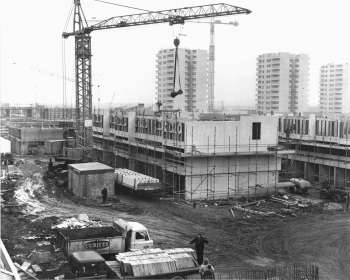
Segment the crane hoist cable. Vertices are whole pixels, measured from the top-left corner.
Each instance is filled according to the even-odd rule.
[[[182,89],[181,88],[181,80],[179,68],[178,71],[178,76],[179,90],[177,91],[175,90],[176,82],[176,71],[179,65],[178,49],[179,43],[180,45],[180,41],[177,37],[174,39],[175,51],[175,55],[174,70],[173,85],[173,89],[171,93],[171,97],[175,98],[178,95],[183,93]]]

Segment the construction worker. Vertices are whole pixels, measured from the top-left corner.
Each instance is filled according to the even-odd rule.
[[[107,199],[107,189],[105,188],[103,188],[101,192],[102,196],[102,203],[105,204]]]
[[[51,156],[49,159],[48,167],[48,171],[52,171],[53,167],[53,164]]]
[[[201,277],[201,279],[215,279],[214,267],[210,264],[208,258],[205,258],[204,263],[200,266],[199,273]]]
[[[208,240],[199,233],[194,239],[190,241],[190,244],[195,244],[195,248],[197,256],[197,261],[200,266],[203,262],[204,246],[205,243],[208,243]]]

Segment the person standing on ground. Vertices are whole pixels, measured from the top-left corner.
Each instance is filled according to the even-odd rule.
[[[48,171],[52,171],[53,167],[53,164],[51,156],[49,159],[48,167]]]
[[[205,243],[208,243],[208,240],[199,233],[194,239],[190,241],[190,244],[195,244],[195,248],[197,256],[197,261],[200,266],[203,262],[204,246]]]
[[[208,258],[205,258],[204,263],[200,266],[199,273],[201,277],[201,279],[215,279],[214,267],[210,264]]]
[[[107,199],[107,189],[105,188],[103,188],[101,192],[102,196],[102,203],[105,204]]]

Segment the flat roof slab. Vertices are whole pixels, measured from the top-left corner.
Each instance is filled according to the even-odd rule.
[[[97,162],[89,162],[87,163],[69,164],[68,166],[75,171],[81,173],[94,173],[109,172],[113,172],[114,174],[114,168],[111,167],[107,165]]]

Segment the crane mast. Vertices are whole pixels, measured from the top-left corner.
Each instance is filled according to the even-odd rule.
[[[210,24],[210,35],[209,56],[209,73],[208,96],[208,111],[213,113],[214,109],[214,86],[215,76],[214,78],[215,72],[215,48],[214,39],[215,25],[213,21]]]
[[[189,7],[151,12],[112,17],[90,26],[88,25],[79,0],[74,0],[74,7],[73,32],[65,32],[62,34],[63,38],[67,38],[71,36],[75,36],[75,66],[76,108],[76,125],[78,145],[88,149],[92,147],[92,90],[91,59],[92,55],[91,50],[91,38],[90,34],[92,31],[146,25],[159,23],[182,24],[187,20],[212,17],[225,16],[239,14],[248,14],[252,12],[247,9],[222,3]]]
[[[92,142],[92,100],[91,77],[91,38],[90,33],[78,32],[88,27],[86,19],[80,4],[80,0],[75,0],[73,26],[73,32],[76,32],[75,39],[75,87],[76,91],[75,95],[76,99],[76,117],[77,139],[78,145],[82,147],[90,147]]]

